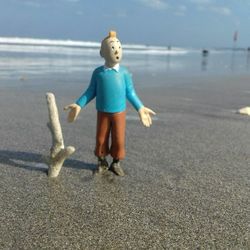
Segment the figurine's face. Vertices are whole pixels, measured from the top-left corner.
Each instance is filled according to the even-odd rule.
[[[105,39],[102,43],[101,50],[100,52],[101,56],[105,59],[105,63],[109,66],[113,66],[120,62],[122,58],[122,49],[120,41],[115,37],[111,37],[107,39]]]

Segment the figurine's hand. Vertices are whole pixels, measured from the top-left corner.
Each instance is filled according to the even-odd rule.
[[[148,108],[144,107],[143,106],[140,110],[139,108],[138,114],[139,112],[140,119],[144,126],[149,127],[151,126],[152,122],[151,116],[149,115],[156,115],[156,113],[152,110]]]
[[[81,110],[81,107],[78,105],[74,103],[75,104],[71,104],[64,107],[65,112],[66,111],[70,109],[67,120],[69,121],[67,122],[71,122],[70,123],[75,121],[79,114]]]

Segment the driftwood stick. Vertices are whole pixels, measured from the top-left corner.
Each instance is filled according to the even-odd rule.
[[[61,151],[57,154],[55,158],[51,158],[50,161],[49,165],[49,169],[48,173],[49,177],[57,177],[59,174],[62,166],[67,157],[74,153],[75,149],[74,147],[70,146],[66,147],[68,148],[61,149]]]
[[[64,148],[64,144],[62,132],[60,123],[59,118],[58,111],[56,103],[54,94],[50,93],[47,93],[47,103],[48,105],[50,130],[52,135],[52,139],[53,143],[51,151],[52,156],[55,157],[55,156],[60,150],[60,149]]]
[[[65,148],[64,143],[62,131],[59,118],[58,111],[54,94],[52,93],[47,93],[46,96],[49,114],[49,123],[47,124],[52,136],[52,146],[50,152],[49,167],[48,176],[51,177],[57,177],[59,174],[63,164],[67,157],[74,153],[75,149],[74,147],[70,146]]]

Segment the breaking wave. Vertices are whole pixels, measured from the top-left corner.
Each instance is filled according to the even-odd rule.
[[[20,38],[0,37],[0,52],[15,52],[36,53],[40,53],[67,54],[74,54],[72,55],[81,54],[85,54],[94,53],[98,51],[100,47],[100,43],[96,42],[88,41],[59,40],[40,39],[28,38]],[[155,46],[151,46],[139,44],[124,44],[123,47],[125,53],[130,54],[140,54],[161,55],[165,55],[169,54],[174,55],[182,55],[187,53],[190,51],[187,49],[173,47]]]

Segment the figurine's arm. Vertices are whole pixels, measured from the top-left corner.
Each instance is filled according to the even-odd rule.
[[[144,106],[137,95],[134,88],[132,78],[130,74],[128,73],[125,74],[126,88],[126,94],[127,98],[129,101],[138,112],[140,119],[144,126],[149,127],[151,126],[152,122],[151,116],[149,115],[155,115],[156,113],[152,110]]]
[[[64,110],[68,110],[70,109],[68,116],[68,122],[72,122],[76,120],[82,108],[88,104],[96,95],[96,88],[95,71],[92,75],[91,81],[90,84],[87,89],[82,95],[76,102],[76,103],[71,104],[64,107]]]
[[[126,96],[129,101],[134,108],[138,111],[139,111],[139,109],[143,107],[143,104],[137,95],[134,88],[132,78],[130,74],[131,73],[126,72],[125,74],[126,90]]]

